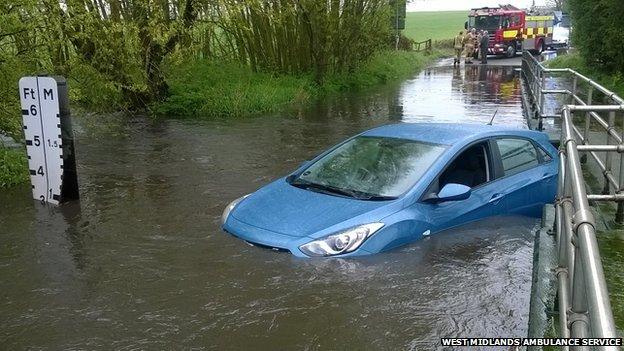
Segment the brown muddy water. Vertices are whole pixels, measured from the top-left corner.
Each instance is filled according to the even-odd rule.
[[[349,136],[378,125],[401,122],[440,121],[486,123],[498,108],[494,123],[523,127],[519,84],[512,67],[476,66],[466,68],[434,67],[402,83],[374,91],[328,99],[303,110],[248,119],[198,121],[176,120],[153,121],[139,116],[117,120],[100,116],[77,116],[75,126],[81,201],[56,208],[43,206],[32,200],[28,184],[0,192],[0,326],[2,349],[103,349],[293,350],[438,349],[439,337],[520,337],[526,335],[528,317],[533,235],[538,220],[526,218],[494,218],[464,227],[457,228],[397,250],[365,258],[305,260],[247,245],[219,230],[220,213],[229,201],[256,189],[296,168],[300,163]]]

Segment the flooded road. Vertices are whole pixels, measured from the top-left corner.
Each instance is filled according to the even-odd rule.
[[[85,116],[75,119],[77,158],[82,201],[55,208],[42,206],[31,200],[29,185],[0,192],[0,327],[3,349],[183,349],[230,350],[401,349],[430,350],[439,345],[440,336],[481,337],[526,336],[531,276],[533,231],[538,221],[527,218],[494,218],[462,228],[457,228],[397,250],[360,259],[304,260],[247,245],[219,230],[220,213],[229,201],[251,192],[296,168],[299,164],[345,138],[372,127],[388,123],[434,121],[487,123],[497,109],[494,123],[524,127],[520,101],[520,85],[512,67],[476,66],[466,68],[434,67],[403,83],[371,92],[341,96],[284,114],[237,120],[197,121],[175,120],[153,121],[140,117],[108,119],[105,125],[98,116]]]

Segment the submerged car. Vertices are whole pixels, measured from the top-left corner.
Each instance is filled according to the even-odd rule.
[[[557,151],[550,143],[547,135],[537,131],[508,129],[497,126],[468,124],[408,123],[382,126],[359,134],[329,149],[290,174],[230,203],[223,212],[222,223],[225,231],[253,245],[289,252],[298,257],[332,256],[343,257],[373,254],[392,249],[455,226],[496,215],[511,215],[540,216],[544,204],[553,202],[556,193],[558,166]]]

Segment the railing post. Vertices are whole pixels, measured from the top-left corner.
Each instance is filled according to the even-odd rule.
[[[576,104],[576,100],[575,98],[577,91],[578,77],[575,75],[574,74],[572,90],[571,91],[572,95],[570,96],[570,100],[571,100],[570,104]]]
[[[589,111],[585,113],[585,125],[583,138],[583,144],[587,145],[588,143],[589,145],[589,131],[590,129],[591,115]],[[587,105],[591,105],[592,103],[593,90],[593,86],[589,84],[587,99]],[[587,154],[583,154],[581,158],[581,163],[586,163],[587,161],[588,156]]]
[[[541,131],[543,130],[543,121],[542,116],[544,112],[544,104],[545,96],[542,91],[545,87],[546,78],[546,74],[544,70],[540,70],[541,74],[541,84],[539,92],[540,96],[540,101],[538,119],[539,117],[538,124],[538,130]]]
[[[618,179],[618,188],[616,193],[621,195],[624,190],[624,153],[620,153],[620,161]],[[615,219],[615,222],[619,224],[624,224],[624,202],[620,201],[617,203],[617,207]],[[619,145],[624,146],[624,127],[620,135],[622,139],[622,143]],[[623,124],[624,122],[624,114],[623,117]]]
[[[612,174],[612,152],[606,152],[605,161],[604,182],[604,186],[602,192],[604,194],[610,194],[610,184],[608,176],[610,174]],[[615,121],[615,111],[610,111],[608,119],[608,127],[613,129]],[[612,145],[612,138],[611,134],[607,129],[607,137],[606,141],[607,145]]]

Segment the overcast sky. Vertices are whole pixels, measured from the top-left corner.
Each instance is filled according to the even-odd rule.
[[[526,8],[531,6],[533,0],[506,0],[508,1],[500,0],[408,0],[407,11],[439,11],[462,10],[467,10],[478,7],[496,7],[500,4],[511,4],[520,8]],[[547,0],[535,0],[535,4],[538,6],[543,6]]]

